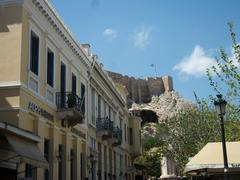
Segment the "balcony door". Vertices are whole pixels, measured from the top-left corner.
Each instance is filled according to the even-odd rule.
[[[77,93],[77,79],[75,74],[73,72],[72,75],[72,93],[75,94]]]
[[[61,79],[60,84],[61,88],[61,92],[66,92],[66,65],[63,63],[61,63]]]
[[[61,106],[63,109],[66,105],[66,95],[65,97],[66,89],[66,66],[65,64],[61,62],[61,70],[60,74],[61,72],[60,77],[61,78],[60,81],[61,97]]]

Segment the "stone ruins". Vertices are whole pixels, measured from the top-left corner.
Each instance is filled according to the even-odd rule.
[[[155,78],[139,79],[133,78],[135,77],[124,76],[120,74],[113,72],[108,71],[109,76],[110,76],[116,85],[121,85],[127,96],[127,100],[129,107],[133,103],[141,104],[143,103],[147,103],[151,101],[151,97],[156,96],[158,96],[164,93],[164,92],[168,92],[173,90],[173,86],[172,77],[168,76],[159,77]]]

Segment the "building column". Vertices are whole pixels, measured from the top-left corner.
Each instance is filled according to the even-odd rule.
[[[57,157],[58,153],[58,136],[57,129],[53,127],[52,127],[50,131],[50,156],[49,169],[50,179],[53,180],[57,180],[58,178],[58,161]]]
[[[64,161],[63,165],[64,169],[63,167],[63,179],[67,179],[65,180],[69,179],[70,175],[70,164],[69,157],[70,153],[69,142],[70,140],[68,136],[68,135],[67,131],[66,134],[64,136],[64,146],[65,144],[64,148],[63,163]]]
[[[43,139],[42,140],[40,143],[38,143],[38,146],[42,154],[44,155],[44,138],[41,133],[40,130],[40,122],[41,124],[40,119],[42,117],[35,117],[35,118],[31,120],[33,120],[32,124],[33,122],[33,132],[34,132]],[[46,169],[42,168],[35,168],[37,169],[33,170],[34,174],[34,178],[37,180],[42,180],[44,177],[44,170]],[[50,166],[50,163],[49,164]]]
[[[80,161],[81,163],[81,151],[82,151],[80,139],[76,138],[75,141],[74,147],[76,155],[75,153],[75,156],[76,160],[75,158],[74,169],[74,179],[79,180],[81,180],[81,169],[80,165],[81,167]]]

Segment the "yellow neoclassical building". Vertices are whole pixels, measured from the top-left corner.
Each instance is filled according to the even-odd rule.
[[[0,0],[0,7],[0,179],[69,180],[89,179],[93,180],[118,179],[133,179],[136,172],[133,162],[134,158],[141,154],[141,119],[129,114],[126,104],[126,98],[117,88],[98,62],[97,56],[90,53],[90,44],[79,44],[53,8],[46,0]]]

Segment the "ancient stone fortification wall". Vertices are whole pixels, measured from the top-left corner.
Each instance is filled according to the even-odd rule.
[[[118,84],[122,85],[126,92],[127,92],[128,104],[131,104],[132,102],[139,103],[146,103],[151,101],[151,97],[155,95],[156,96],[158,96],[163,93],[167,91],[171,91],[173,90],[173,86],[172,77],[168,76],[154,78],[140,79],[136,79],[133,77],[124,76],[120,74],[108,71],[109,76],[110,76],[115,83]]]

